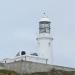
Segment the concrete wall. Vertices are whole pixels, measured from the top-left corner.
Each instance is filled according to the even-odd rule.
[[[17,62],[5,63],[5,65],[6,69],[15,71],[19,73],[27,73],[40,72],[47,72],[54,68],[57,69],[69,71],[75,71],[75,68],[62,67],[62,66],[51,65],[38,63],[27,61],[15,61]]]
[[[6,68],[10,70],[13,70],[19,73],[27,73],[40,72],[46,72],[48,71],[53,67],[46,64],[37,63],[26,61],[20,61],[18,62],[17,60],[16,62],[8,63],[5,64]]]
[[[0,63],[0,69],[5,69],[5,65],[2,63]]]

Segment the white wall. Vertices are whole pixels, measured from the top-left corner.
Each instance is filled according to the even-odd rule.
[[[48,63],[51,64],[52,60],[52,48],[51,50],[52,46],[51,48],[52,37],[51,39],[50,34],[45,33],[41,33],[41,35],[40,33],[37,39],[39,52],[39,56],[42,58],[48,59]]]

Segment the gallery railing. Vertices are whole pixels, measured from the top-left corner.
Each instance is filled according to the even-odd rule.
[[[23,56],[17,56],[14,58],[10,58],[12,59],[8,58],[4,59],[0,62],[5,63],[7,63],[19,61],[27,61],[34,62],[47,64],[48,60],[49,59],[42,58],[35,56],[31,56],[23,55],[25,56],[21,55]]]

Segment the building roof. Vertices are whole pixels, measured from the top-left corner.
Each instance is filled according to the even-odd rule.
[[[47,17],[43,17],[39,20],[42,21],[46,21],[50,22],[49,18]]]

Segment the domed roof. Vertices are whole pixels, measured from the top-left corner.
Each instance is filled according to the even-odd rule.
[[[43,17],[40,19],[40,23],[41,21],[45,21],[50,22],[50,21],[48,17]]]

